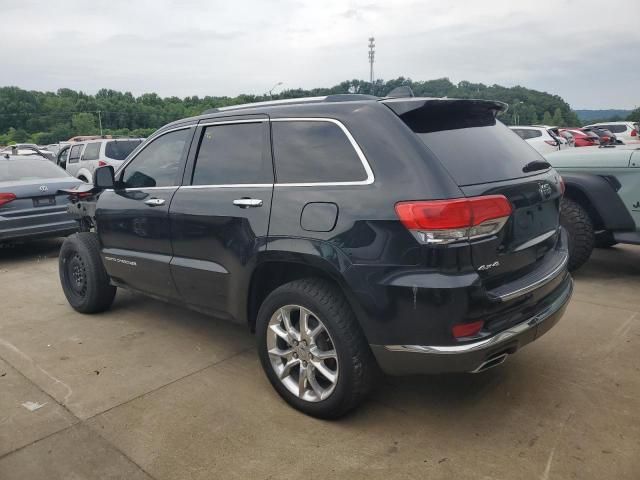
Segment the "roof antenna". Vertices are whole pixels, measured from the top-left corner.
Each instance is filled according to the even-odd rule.
[[[415,96],[412,90],[409,86],[401,86],[394,88],[392,91],[387,94],[387,98],[404,98],[413,97]]]

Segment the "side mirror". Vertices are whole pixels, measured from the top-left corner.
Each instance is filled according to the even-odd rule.
[[[94,187],[100,189],[110,189],[114,188],[115,181],[114,178],[114,166],[108,165],[97,168],[94,173]]]

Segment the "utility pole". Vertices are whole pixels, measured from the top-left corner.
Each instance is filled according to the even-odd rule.
[[[369,49],[368,56],[369,56],[370,70],[370,82],[373,90],[374,76],[374,72],[373,67],[375,56],[375,38],[370,36],[368,45]]]
[[[103,136],[103,132],[101,118],[101,111],[97,111],[99,119],[99,122],[100,136]]]

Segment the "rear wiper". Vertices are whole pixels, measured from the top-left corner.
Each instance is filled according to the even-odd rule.
[[[523,167],[522,171],[526,173],[534,171],[543,170],[547,169],[551,167],[551,164],[546,161],[542,160],[536,160],[527,164]]]

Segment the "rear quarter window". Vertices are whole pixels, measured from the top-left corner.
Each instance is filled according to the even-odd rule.
[[[340,126],[332,122],[303,120],[283,121],[273,120],[272,125],[272,137],[277,183],[332,183],[359,182],[367,180],[367,172],[361,159],[360,154]]]
[[[87,144],[84,150],[82,157],[82,161],[97,160],[99,157],[100,149],[101,145],[99,142],[95,142]]]
[[[142,140],[114,140],[106,142],[105,151],[105,156],[111,159],[116,160],[123,160],[138,146],[142,143]]]

